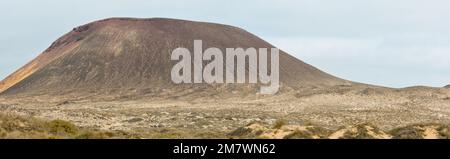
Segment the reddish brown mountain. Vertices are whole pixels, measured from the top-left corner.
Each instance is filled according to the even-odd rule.
[[[218,24],[159,18],[149,19],[113,18],[91,23],[78,27],[57,40],[51,46],[35,59],[5,79],[0,84],[0,90],[3,94],[36,93],[44,94],[49,93],[80,92],[80,93],[113,90],[132,90],[174,87],[170,79],[170,72],[174,62],[170,60],[171,51],[178,47],[184,47],[192,49],[194,39],[203,39],[203,47],[232,48],[242,47],[269,48],[274,47],[270,44],[245,30],[236,27]],[[281,51],[280,56],[280,78],[282,86],[295,88],[301,86],[342,84],[344,81],[321,71]]]

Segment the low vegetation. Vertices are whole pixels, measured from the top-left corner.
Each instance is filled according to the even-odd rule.
[[[353,126],[342,127],[336,130],[331,130],[309,124],[304,126],[296,125],[289,125],[288,121],[284,120],[278,120],[272,124],[260,122],[252,122],[243,127],[240,127],[229,133],[202,130],[200,131],[194,129],[180,128],[137,129],[128,131],[107,131],[90,128],[81,128],[70,122],[58,119],[56,120],[48,121],[31,117],[14,115],[6,113],[0,113],[0,138],[7,139],[99,139],[124,138],[131,139],[154,138],[172,139],[197,138],[203,139],[210,138],[235,138],[258,139],[449,139],[450,135],[450,126],[442,124],[417,124],[401,127],[388,131],[384,131],[369,123],[360,124]]]
[[[335,130],[331,130],[316,126],[310,125],[305,126],[293,125],[289,125],[285,122],[275,122],[275,124],[271,126],[267,124],[260,123],[252,124],[237,129],[228,135],[235,137],[236,138],[262,138],[285,139],[449,139],[450,135],[450,126],[442,124],[415,124],[393,129],[389,131],[385,131],[369,123],[364,123],[340,128]]]
[[[284,119],[281,119],[277,120],[273,126],[274,129],[280,129],[282,126],[287,125],[287,121],[283,120]]]
[[[48,121],[37,119],[32,117],[28,117],[15,115],[10,114],[0,113],[0,138],[9,139],[79,139],[92,139],[115,138],[132,138],[133,136],[129,134],[117,131],[114,132],[110,131],[104,131],[84,128],[80,128],[71,123],[67,121],[61,120],[56,120]]]
[[[390,132],[393,136],[393,138],[398,139],[449,139],[450,135],[450,126],[448,125],[429,123],[431,124],[416,124],[398,128],[391,130]]]
[[[81,128],[72,123],[71,122],[57,119],[57,120],[48,121],[27,116],[21,116],[4,113],[0,113],[0,138],[5,139],[115,139],[113,138],[122,139],[133,139],[156,138],[168,138],[166,139],[175,138],[227,138],[226,133],[204,131],[200,132],[188,129],[166,129],[162,128],[158,129],[140,129],[129,131],[107,131],[90,128]]]

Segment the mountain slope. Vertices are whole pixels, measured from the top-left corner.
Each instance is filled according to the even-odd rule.
[[[170,73],[172,66],[177,62],[169,60],[171,53],[175,48],[182,47],[188,48],[192,51],[194,40],[199,39],[203,40],[203,48],[216,47],[222,49],[242,47],[269,48],[274,46],[248,32],[236,27],[218,24],[159,18],[147,19],[119,18],[111,18],[90,23],[76,28],[54,42],[51,46],[35,59],[5,79],[0,84],[0,93],[5,94],[38,93],[44,94],[49,93],[79,92],[79,93],[114,90],[126,90],[148,88],[152,89],[159,88],[168,88],[179,87],[171,82]],[[295,58],[280,50],[280,80],[283,87],[295,88],[304,86],[335,85],[347,82],[323,72],[314,67]]]

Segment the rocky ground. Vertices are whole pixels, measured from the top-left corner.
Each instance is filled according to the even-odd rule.
[[[437,123],[447,125],[450,120],[450,88],[438,88],[416,87],[397,89],[366,87],[337,86],[331,89],[310,89],[306,91],[289,91],[276,96],[265,97],[261,96],[231,96],[225,99],[217,98],[213,96],[200,98],[187,96],[175,99],[171,97],[155,97],[132,99],[125,96],[98,99],[79,96],[66,96],[4,97],[0,97],[0,113],[15,114],[21,116],[30,116],[46,120],[52,120],[59,119],[71,122],[80,127],[109,131],[138,131],[143,132],[157,130],[182,130],[218,134],[209,137],[228,137],[223,135],[234,131],[250,123],[257,122],[272,126],[281,120],[286,121],[286,125],[312,125],[327,130],[338,130],[344,127],[355,126],[365,123],[369,123],[381,131],[389,131],[396,128],[419,124]],[[389,138],[393,136],[382,132],[379,138]],[[280,136],[268,135],[267,138],[280,138]],[[328,133],[328,137],[332,138],[334,136]],[[296,127],[288,129],[295,131]],[[177,137],[176,134],[168,137]],[[355,128],[347,128],[351,130]]]

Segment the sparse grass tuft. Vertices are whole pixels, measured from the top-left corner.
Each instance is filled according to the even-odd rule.
[[[252,130],[248,128],[243,127],[239,127],[239,128],[228,134],[231,136],[240,136],[238,137],[246,136],[251,133]]]
[[[425,134],[425,132],[424,128],[427,127],[433,129],[435,129],[437,133],[437,138],[442,139],[449,139],[450,137],[450,127],[449,125],[441,124],[435,124],[431,123],[429,124],[415,124],[406,126],[399,128],[394,129],[390,131],[394,139],[423,139]]]
[[[414,126],[416,125],[409,125],[411,126],[407,126],[399,128],[394,129],[390,131],[390,133],[393,137],[395,139],[423,139],[423,130],[418,129]]]
[[[372,135],[382,132],[380,129],[373,125],[369,123],[362,123],[364,124],[359,124],[353,127],[357,130],[355,131],[347,131],[342,138],[343,139],[376,139],[376,137]],[[369,133],[369,131],[370,131],[375,134],[373,134]],[[370,127],[370,130],[369,129]]]
[[[308,131],[303,131],[297,130],[292,133],[284,137],[284,139],[313,139],[314,134]]]
[[[288,122],[286,120],[280,119],[276,121],[273,126],[273,129],[279,129],[283,127],[285,124],[286,126]]]
[[[77,127],[73,124],[69,122],[62,120],[61,120],[57,119],[59,120],[54,120],[48,123],[49,132],[56,135],[62,135],[60,136],[69,135],[76,135],[78,132],[79,131]]]
[[[308,127],[307,130],[313,134],[318,136],[320,138],[326,138],[330,135],[332,131],[331,131],[328,129],[327,129],[320,127],[314,126],[312,127]]]

